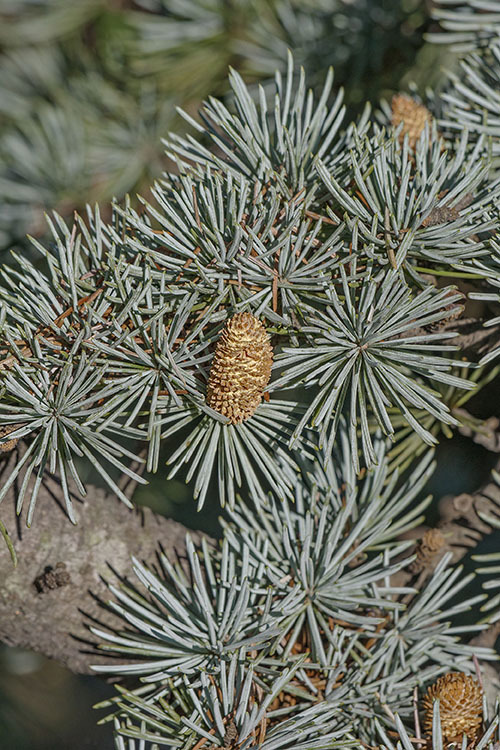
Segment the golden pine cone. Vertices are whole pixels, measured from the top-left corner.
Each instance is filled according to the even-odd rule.
[[[392,97],[392,124],[395,128],[404,123],[399,136],[400,143],[403,144],[405,135],[408,135],[410,148],[414,149],[419,138],[424,129],[427,122],[431,122],[432,118],[431,114],[427,108],[412,98],[405,94],[398,94]]]
[[[432,685],[428,689],[423,701],[423,708],[425,713],[424,726],[427,736],[432,737],[433,709],[433,701],[439,698],[440,706],[440,712],[443,741],[447,743],[462,742],[462,737],[465,733],[469,741],[474,742],[482,723],[482,690],[478,681],[471,676],[456,672],[452,672],[441,677]]]
[[[271,375],[273,352],[269,337],[263,324],[249,312],[236,313],[227,323],[219,339],[211,366],[207,390],[206,402],[212,408],[228,418],[232,424],[239,424],[251,417],[259,405]]]

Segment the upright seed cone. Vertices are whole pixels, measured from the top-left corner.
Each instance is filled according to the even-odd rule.
[[[426,122],[430,123],[432,118],[431,114],[427,108],[412,98],[404,94],[398,94],[392,97],[392,126],[397,127],[402,123],[404,124],[399,137],[402,145],[405,135],[408,134],[410,148],[414,149],[419,138],[425,127]]]
[[[262,396],[271,375],[273,355],[269,337],[262,323],[250,313],[244,312],[233,316],[226,324],[217,345],[210,372],[207,390],[206,402],[212,408],[228,418],[232,424],[239,424],[251,417],[261,402]]]
[[[447,743],[456,742],[460,743],[464,734],[466,734],[469,742],[474,742],[482,722],[482,690],[477,680],[470,676],[462,673],[448,673],[437,680],[428,690],[423,700],[423,706],[425,714],[424,727],[427,734],[430,738],[432,734],[433,712],[433,702],[439,698],[439,703],[443,741]]]

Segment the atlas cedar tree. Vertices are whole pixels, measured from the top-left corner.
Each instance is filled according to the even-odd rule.
[[[165,146],[171,167],[138,204],[116,203],[105,218],[96,207],[68,225],[56,212],[49,220],[51,240],[32,240],[37,260],[21,252],[1,268],[1,443],[5,452],[0,500],[13,501],[36,536],[40,503],[54,486],[71,522],[84,513],[75,500],[87,493],[85,473],[90,464],[111,493],[131,505],[126,482],[141,483],[160,468],[160,449],[168,450],[169,476],[184,476],[200,508],[212,493],[223,507],[221,540],[187,535],[184,547],[158,549],[157,561],[134,558],[118,582],[110,580],[108,609],[90,622],[91,642],[100,646],[92,669],[119,677],[115,695],[106,702],[118,750],[165,747],[297,750],[328,748],[410,748],[416,743],[437,749],[452,742],[482,750],[498,742],[498,708],[492,707],[492,661],[498,600],[485,592],[498,585],[491,567],[483,595],[465,593],[474,575],[456,564],[470,545],[498,524],[498,472],[484,492],[452,503],[434,530],[421,528],[431,499],[422,493],[435,465],[433,445],[458,430],[497,453],[500,447],[495,424],[470,415],[464,404],[486,384],[498,382],[500,277],[497,150],[498,81],[488,62],[499,58],[500,20],[486,2],[442,3],[436,10],[451,38],[468,47],[461,69],[446,80],[442,96],[403,94],[349,121],[331,70],[313,92],[291,56],[270,87],[248,87],[237,71],[230,72],[231,100],[209,98],[197,119],[183,115],[195,134],[171,135]],[[68,597],[83,574],[77,551],[54,563],[36,597]],[[67,125],[53,111],[46,120],[61,150]],[[188,3],[198,20],[221,12],[217,4]],[[23,548],[2,523],[6,557]],[[93,490],[84,507],[99,499],[121,518],[109,495]],[[16,593],[7,587],[4,622],[10,622]],[[111,556],[113,533],[98,548]],[[286,21],[301,15],[292,3]],[[477,616],[472,624],[462,618],[471,609]],[[17,213],[8,203],[7,220]]]

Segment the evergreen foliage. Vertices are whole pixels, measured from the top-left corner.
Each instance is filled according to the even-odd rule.
[[[452,44],[460,52],[475,50],[479,47],[487,48],[490,42],[500,35],[500,11],[495,0],[437,0],[433,8],[433,15],[439,21],[442,31],[429,35],[433,42]]]
[[[497,76],[487,61],[500,61],[499,42],[482,33],[482,12],[492,10],[485,0],[466,5],[441,0],[436,15],[474,51],[445,83],[442,103],[430,96],[417,134],[403,118],[397,122],[387,102],[374,114],[368,104],[359,116],[349,119],[332,71],[322,75],[329,56],[310,62],[312,42],[330,35],[348,17],[360,35],[346,34],[350,45],[363,37],[369,6],[364,2],[138,0],[117,8],[105,0],[0,3],[0,14],[11,17],[18,39],[33,47],[25,60],[20,49],[7,50],[4,71],[0,230],[9,244],[27,228],[40,235],[38,205],[59,207],[49,218],[50,239],[33,238],[31,253],[18,252],[0,270],[0,450],[25,440],[0,491],[0,502],[14,483],[19,487],[17,508],[36,527],[36,503],[45,472],[58,473],[68,518],[75,523],[71,483],[85,496],[85,477],[90,466],[122,501],[129,504],[117,478],[124,474],[144,484],[168,451],[169,477],[183,476],[200,508],[209,495],[218,495],[223,533],[220,541],[187,542],[185,560],[166,550],[155,565],[133,560],[134,580],[110,586],[111,606],[121,624],[115,630],[91,627],[103,650],[117,661],[94,671],[113,674],[124,681],[102,706],[110,708],[117,750],[320,750],[325,748],[410,748],[419,741],[436,750],[443,747],[439,701],[434,702],[432,735],[421,739],[415,717],[423,693],[439,677],[453,671],[473,676],[479,659],[497,659],[494,650],[468,643],[498,618],[498,596],[487,595],[499,585],[490,567],[484,594],[468,595],[473,576],[438,549],[431,571],[420,568],[409,537],[423,523],[431,498],[421,496],[435,467],[433,446],[462,426],[478,434],[485,424],[459,408],[499,374],[497,342],[485,350],[463,343],[469,300],[480,304],[485,327],[494,331],[500,322],[500,246],[498,238]],[[275,351],[271,381],[253,415],[236,425],[206,403],[207,385],[216,345],[227,322],[237,313],[249,313],[267,329]],[[277,70],[273,81],[248,86],[239,72],[231,70],[227,100],[209,96],[197,118],[184,112],[184,130],[165,140],[167,169],[138,202],[116,201],[103,211],[91,207],[69,222],[60,214],[92,198],[150,184],[150,144],[174,121],[174,101],[224,91],[220,71],[235,59],[250,79]],[[470,745],[485,750],[498,742],[498,716],[485,711],[480,732]],[[85,29],[96,34],[97,64],[71,45]],[[297,38],[296,57],[311,64],[310,87],[290,52],[284,63],[281,42]],[[189,60],[203,74],[189,78],[181,95],[174,93]],[[75,74],[75,61],[84,59],[85,73]],[[105,33],[112,15],[115,36]]]
[[[112,589],[117,601],[111,603],[129,629],[113,633],[94,629],[104,647],[136,659],[122,666],[94,667],[98,671],[141,675],[144,685],[135,692],[119,691],[117,716],[118,735],[191,748],[205,736],[217,747],[224,745],[227,728],[234,725],[239,748],[347,747],[376,744],[392,724],[385,710],[386,705],[408,720],[414,690],[452,667],[465,671],[472,669],[471,656],[494,657],[487,649],[472,649],[459,642],[460,633],[472,630],[453,623],[453,619],[477,604],[483,595],[454,604],[450,603],[472,578],[449,566],[449,554],[441,560],[427,584],[418,589],[390,584],[390,578],[408,566],[408,541],[397,541],[402,531],[413,527],[430,498],[415,507],[414,501],[433,469],[429,452],[405,483],[386,473],[384,441],[377,441],[378,469],[359,481],[353,472],[347,434],[343,425],[336,458],[322,471],[316,462],[297,483],[293,506],[274,497],[256,514],[242,502],[225,523],[223,543],[213,551],[204,546],[197,551],[188,539],[188,570],[162,556],[160,578],[137,562],[134,569],[141,589]]]
[[[481,140],[470,148],[463,137],[446,153],[437,135],[425,130],[411,159],[408,144],[389,130],[370,129],[366,111],[357,126],[341,130],[343,111],[339,97],[329,106],[330,77],[316,106],[302,79],[295,91],[291,58],[286,79],[277,74],[274,112],[263,90],[256,105],[238,74],[232,74],[236,113],[212,99],[204,114],[207,136],[214,141],[215,153],[191,138],[175,138],[170,153],[177,156],[179,174],[166,174],[153,190],[155,204],[145,203],[145,211],[117,207],[115,220],[105,224],[97,211],[88,230],[81,219],[70,230],[59,217],[52,224],[54,247],[35,245],[44,258],[45,271],[20,256],[20,271],[3,268],[3,425],[17,426],[8,439],[32,435],[35,439],[2,491],[2,497],[21,470],[24,475],[19,508],[34,469],[39,477],[31,493],[30,522],[44,466],[70,473],[84,494],[74,456],[86,456],[113,489],[123,498],[100,456],[130,474],[121,457],[132,457],[125,444],[136,439],[147,443],[147,470],[157,471],[160,443],[185,428],[190,432],[169,458],[172,477],[187,463],[200,508],[215,476],[222,504],[234,505],[236,489],[246,483],[255,497],[263,498],[269,487],[282,497],[291,497],[298,464],[287,446],[302,452],[323,446],[330,455],[342,412],[347,414],[354,467],[376,463],[372,437],[374,423],[387,435],[395,434],[389,408],[425,442],[434,445],[437,437],[417,420],[415,410],[447,427],[459,424],[434,386],[472,390],[478,382],[467,378],[467,362],[460,361],[461,377],[456,374],[453,321],[461,311],[461,297],[452,287],[436,288],[436,279],[488,254],[499,182],[487,180],[488,164]],[[204,402],[212,349],[227,317],[243,309],[267,320],[278,347],[270,396],[245,423],[233,426]],[[427,221],[445,203],[466,205],[452,221]],[[282,398],[293,385],[301,388],[299,399]],[[473,275],[490,278],[477,260]],[[72,518],[68,492],[64,492],[68,511]],[[305,437],[305,427],[320,428]],[[402,185],[396,197],[390,186]]]
[[[498,68],[500,57],[500,41],[494,40],[482,54],[476,52],[467,56],[461,62],[461,74],[451,76],[451,82],[443,94],[443,103],[442,126],[448,130],[456,131],[466,126],[471,135],[479,138],[484,135],[488,137],[493,159],[492,165],[494,169],[498,169],[498,163],[500,147],[499,141],[500,107],[500,74]]]

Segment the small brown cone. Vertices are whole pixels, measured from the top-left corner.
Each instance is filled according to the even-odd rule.
[[[424,718],[424,728],[428,737],[432,737],[433,709],[434,700],[439,699],[439,703],[443,742],[447,743],[462,742],[462,737],[466,733],[469,744],[474,742],[482,723],[482,690],[478,681],[471,676],[456,672],[452,672],[440,677],[428,690],[423,700]]]
[[[410,567],[413,573],[418,573],[434,563],[438,554],[442,553],[446,547],[446,541],[442,532],[436,528],[432,528],[425,531],[417,547],[416,552],[417,557]]]
[[[403,94],[398,94],[392,97],[392,116],[391,120],[392,124],[396,129],[403,122],[403,127],[399,135],[400,144],[403,144],[405,135],[408,135],[410,148],[414,149],[419,138],[424,129],[427,122],[431,123],[432,117],[430,112],[426,107],[407,95]]]
[[[232,424],[239,424],[251,417],[259,405],[271,375],[273,355],[269,337],[262,323],[250,313],[244,312],[235,315],[228,321],[218,341],[210,372],[207,390],[206,402],[212,408],[228,418]]]
[[[19,441],[19,438],[13,438],[15,439],[8,440],[0,444],[0,454],[8,453],[15,448]],[[22,425],[18,424],[14,424],[12,425],[4,425],[0,426],[0,439],[7,437],[10,433],[18,429]]]

